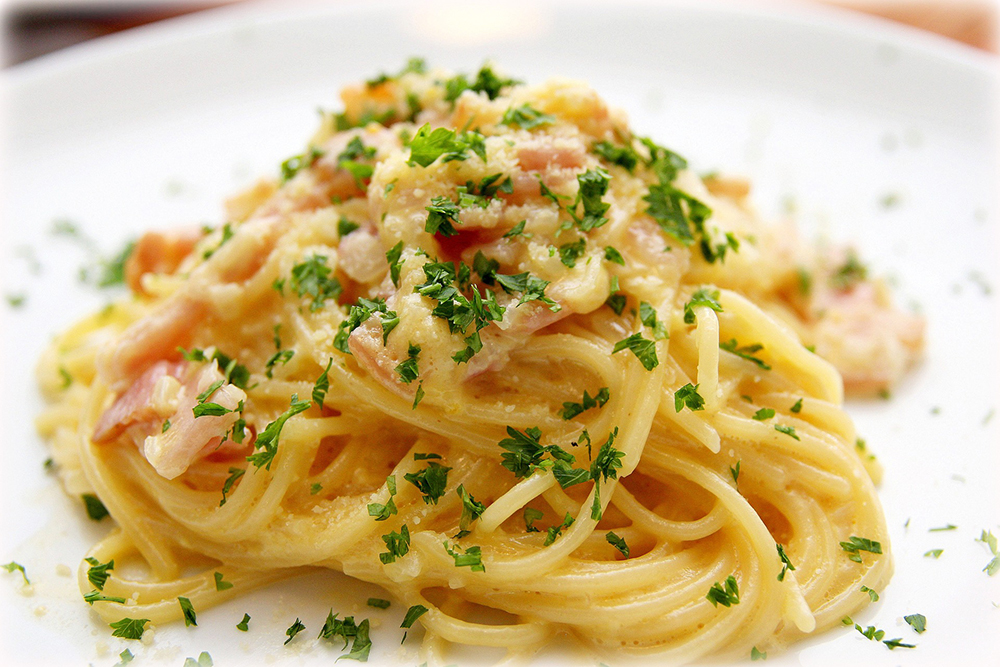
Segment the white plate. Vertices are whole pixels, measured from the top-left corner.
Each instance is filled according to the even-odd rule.
[[[32,597],[21,595],[17,577],[0,571],[0,608],[5,664],[113,664],[125,647],[137,655],[135,664],[174,664],[207,649],[218,664],[326,664],[337,652],[312,640],[328,608],[385,619],[374,638],[373,664],[417,663],[418,631],[398,650],[400,608],[381,611],[363,607],[375,588],[327,573],[293,581],[204,612],[198,628],[161,627],[150,645],[115,639],[80,600],[74,579],[56,574],[57,563],[74,568],[104,526],[93,526],[41,468],[47,455],[31,424],[41,405],[31,372],[48,337],[110,297],[75,280],[86,255],[76,244],[50,234],[52,220],[68,216],[109,252],[144,229],[191,222],[220,222],[222,198],[301,150],[316,123],[315,108],[337,106],[336,90],[347,82],[397,68],[411,55],[424,55],[433,64],[474,71],[486,56],[531,82],[560,74],[589,80],[608,101],[627,110],[636,128],[689,157],[698,170],[718,169],[750,175],[761,211],[778,216],[791,201],[808,230],[857,243],[876,269],[896,278],[901,299],[916,302],[930,320],[927,359],[888,402],[852,403],[849,409],[887,469],[881,495],[892,533],[897,573],[882,598],[857,619],[920,646],[892,652],[850,630],[832,630],[769,659],[769,665],[929,665],[980,662],[993,653],[1000,626],[1000,579],[981,572],[991,556],[977,538],[983,528],[999,532],[997,419],[984,423],[998,406],[998,337],[997,268],[995,60],[929,35],[845,14],[791,8],[621,3],[456,3],[245,6],[201,14],[104,39],[5,71],[5,238],[2,250],[3,292],[27,295],[24,308],[1,307],[3,346],[2,562],[23,562],[35,585]],[[928,631],[917,637],[901,620],[911,612],[927,615]],[[309,634],[283,648],[284,631],[299,616]],[[252,632],[243,635],[233,627],[245,610],[253,616]],[[32,275],[25,248],[36,254],[42,272]],[[938,561],[921,555],[933,547],[945,549]],[[959,526],[951,532],[927,532],[948,522]]]

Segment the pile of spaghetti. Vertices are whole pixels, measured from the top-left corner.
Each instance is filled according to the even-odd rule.
[[[108,622],[128,618],[159,623],[182,617],[179,596],[200,610],[261,584],[320,566],[380,585],[400,604],[424,607],[425,649],[432,660],[452,642],[530,653],[561,632],[590,645],[680,660],[780,647],[859,610],[892,574],[886,529],[873,482],[879,474],[841,407],[843,387],[869,393],[892,385],[921,349],[922,322],[892,308],[886,291],[848,251],[817,252],[786,226],[765,225],[750,208],[744,181],[692,173],[681,155],[631,132],[624,117],[583,84],[561,80],[528,87],[484,67],[475,75],[449,75],[412,60],[403,71],[346,88],[343,113],[328,113],[305,152],[282,163],[280,175],[228,201],[226,223],[213,230],[146,234],[137,243],[125,270],[132,293],[59,335],[39,366],[40,381],[52,404],[38,421],[69,493],[96,495],[118,525],[80,564],[81,589],[94,591],[94,569],[106,565],[94,609]],[[143,562],[149,576],[128,578],[120,565]]]

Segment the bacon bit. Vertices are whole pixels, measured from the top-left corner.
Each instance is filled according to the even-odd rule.
[[[168,232],[151,231],[144,234],[137,242],[125,265],[125,280],[134,294],[147,294],[142,285],[142,278],[147,274],[173,274],[183,260],[190,254],[197,243],[204,236],[200,230],[193,228]]]

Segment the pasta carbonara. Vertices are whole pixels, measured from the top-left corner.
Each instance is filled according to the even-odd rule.
[[[425,657],[441,660],[449,643],[502,647],[527,656],[561,632],[592,646],[679,661],[776,649],[858,611],[892,574],[886,527],[874,486],[880,473],[841,407],[843,387],[869,393],[892,385],[921,348],[922,323],[892,308],[885,286],[868,278],[853,253],[813,250],[788,227],[764,224],[752,210],[742,180],[696,175],[679,154],[631,131],[625,119],[584,84],[562,80],[529,87],[485,67],[472,76],[430,71],[416,59],[400,72],[346,88],[342,113],[328,113],[304,152],[282,163],[280,178],[265,180],[228,202],[226,223],[213,230],[145,234],[137,243],[126,270],[132,293],[58,335],[38,371],[51,405],[39,420],[68,493],[95,495],[117,524],[80,565],[80,590],[119,635],[169,621],[307,568],[330,568],[381,586],[425,626]],[[365,626],[330,630],[355,640],[356,657],[367,657]],[[149,576],[127,577],[120,565],[142,563]]]

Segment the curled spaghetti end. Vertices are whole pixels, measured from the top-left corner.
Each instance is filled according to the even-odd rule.
[[[424,654],[445,660],[449,643],[534,650],[562,634],[588,645],[682,661],[784,644],[837,623],[866,603],[857,585],[880,588],[891,574],[885,522],[850,421],[840,408],[844,391],[894,382],[922,345],[921,322],[901,317],[867,274],[841,286],[826,260],[754,215],[740,180],[698,177],[681,155],[631,130],[624,118],[582,82],[554,81],[529,87],[489,67],[457,76],[412,60],[402,71],[349,87],[303,151],[276,166],[274,175],[229,202],[227,223],[198,233],[152,233],[140,239],[126,272],[135,294],[61,334],[39,364],[39,378],[52,404],[38,421],[68,492],[98,496],[120,527],[93,549],[80,574],[81,589],[104,585],[93,607],[106,621],[177,622],[251,588],[321,564],[382,587],[414,615],[401,632],[423,625]],[[351,639],[350,656],[367,656],[369,624],[332,612],[323,636]],[[796,266],[811,267],[814,292],[795,291]]]

